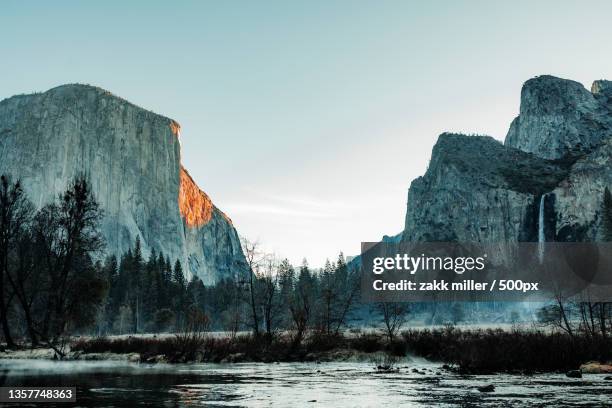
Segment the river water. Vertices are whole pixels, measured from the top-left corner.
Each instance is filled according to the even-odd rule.
[[[61,362],[26,360],[0,360],[0,383],[4,386],[77,386],[77,402],[74,406],[93,407],[154,406],[169,407],[196,406],[219,407],[266,407],[270,406],[291,407],[377,407],[381,406],[402,407],[425,407],[438,406],[459,407],[612,406],[612,381],[604,379],[605,375],[586,375],[581,379],[573,379],[561,374],[463,376],[442,370],[439,365],[422,361],[399,364],[400,372],[378,374],[370,363],[286,363],[268,364],[256,363],[230,364],[151,365],[116,362]],[[479,392],[477,386],[495,384],[495,391],[490,393]],[[62,402],[58,407],[71,406]]]

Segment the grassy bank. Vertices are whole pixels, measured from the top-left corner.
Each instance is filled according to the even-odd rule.
[[[537,331],[506,331],[499,329],[477,330],[459,330],[450,328],[441,330],[410,330],[402,333],[402,341],[406,343],[408,350],[417,355],[455,365],[461,371],[466,373],[507,372],[515,371],[524,373],[545,371],[549,372],[576,369],[585,361],[609,361],[612,357],[612,340],[582,335],[571,336],[565,333]]]
[[[612,343],[609,339],[582,337],[572,337],[566,334],[536,331],[509,331],[490,329],[463,330],[452,328],[430,330],[408,330],[403,332],[392,341],[381,335],[373,333],[362,333],[343,335],[330,335],[312,333],[299,343],[288,334],[275,336],[271,338],[240,335],[233,337],[190,336],[140,337],[79,339],[70,346],[73,351],[85,353],[139,353],[142,361],[192,362],[291,361],[315,361],[346,360],[354,356],[382,352],[397,357],[413,355],[450,365],[461,372],[470,373],[499,372],[523,372],[564,371],[578,368],[584,362],[593,360],[606,361],[611,359]]]

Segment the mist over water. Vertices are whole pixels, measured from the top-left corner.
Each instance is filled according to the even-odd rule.
[[[363,362],[339,363],[286,363],[270,364],[254,363],[234,364],[150,365],[119,362],[59,362],[22,360],[2,361],[0,365],[2,386],[14,385],[29,386],[77,386],[77,406],[97,407],[132,406],[147,404],[158,406],[261,407],[270,405],[300,407],[323,406],[346,407],[376,407],[382,405],[399,407],[458,406],[606,406],[612,396],[612,382],[599,375],[586,375],[581,379],[571,379],[562,374],[512,375],[504,374],[492,375],[462,376],[441,369],[439,365],[421,359],[407,359],[398,364],[399,372],[381,374],[374,371],[372,363]],[[477,387],[493,383],[495,391],[491,393],[480,392]]]

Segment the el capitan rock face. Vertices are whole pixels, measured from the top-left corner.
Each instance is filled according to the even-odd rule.
[[[22,179],[25,189],[35,206],[40,207],[65,190],[70,180],[79,174],[86,174],[92,183],[94,193],[105,213],[102,230],[107,242],[107,252],[119,255],[129,248],[139,235],[145,252],[154,249],[182,262],[186,273],[199,276],[206,283],[211,283],[228,274],[237,271],[238,266],[244,259],[237,234],[228,217],[215,207],[209,197],[199,189],[180,162],[179,124],[174,121],[136,106],[100,88],[83,85],[64,85],[39,94],[14,96],[0,102],[0,171]]]
[[[520,114],[512,123],[504,144],[489,137],[441,134],[433,150],[430,165],[425,175],[413,181],[409,190],[405,227],[402,237],[403,241],[441,241],[496,242],[538,241],[540,205],[544,206],[542,222],[547,241],[601,240],[601,211],[604,189],[612,186],[612,83],[608,81],[595,81],[590,92],[577,82],[548,76],[542,76],[527,81],[522,88]]]

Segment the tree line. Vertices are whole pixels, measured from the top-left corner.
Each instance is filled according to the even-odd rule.
[[[232,336],[241,331],[249,331],[258,337],[270,338],[279,330],[294,330],[300,340],[308,330],[316,330],[326,334],[334,334],[344,330],[356,301],[359,281],[355,272],[350,271],[342,254],[333,262],[327,261],[324,268],[319,271],[312,271],[305,259],[297,271],[287,259],[279,260],[271,254],[262,252],[258,243],[242,239],[245,261],[230,274],[207,286],[196,275],[186,281],[180,261],[175,261],[174,265],[161,253],[152,252],[146,261],[143,256],[140,241],[137,237],[133,247],[117,261],[115,257],[109,257],[101,268],[103,278],[108,282],[109,290],[101,305],[94,332],[98,335],[132,333],[178,332],[189,326],[192,315],[207,316],[208,328],[227,332]]]
[[[313,271],[306,261],[296,270],[287,259],[281,260],[261,251],[259,244],[243,239],[244,262],[235,266],[234,270],[211,286],[205,286],[197,276],[186,279],[181,263],[153,250],[145,257],[139,236],[128,251],[118,258],[114,255],[105,257],[105,245],[100,229],[103,213],[85,176],[75,178],[64,192],[37,211],[26,195],[20,181],[12,181],[10,176],[2,175],[0,181],[0,323],[4,340],[8,347],[15,347],[18,339],[27,338],[33,347],[42,343],[55,348],[59,353],[70,334],[80,333],[101,335],[131,333],[176,332],[189,326],[191,315],[206,316],[207,326],[233,334],[247,329],[255,335],[270,338],[278,330],[295,329],[299,341],[309,329],[328,334],[339,333],[346,325],[358,293],[357,272],[350,271],[342,254],[333,262],[327,261],[323,270]]]
[[[330,335],[337,334],[346,327],[351,313],[357,302],[359,283],[357,271],[349,268],[341,252],[334,263],[327,260],[321,271],[313,271],[305,259],[296,270],[287,259],[279,260],[272,255],[262,252],[258,243],[243,239],[242,245],[246,260],[245,274],[222,279],[217,285],[207,288],[208,309],[211,315],[216,316],[222,329],[231,333],[246,329],[252,331],[255,336],[262,335],[270,339],[275,331],[293,329],[297,343],[301,341],[306,332],[311,330]]]
[[[439,320],[438,315],[455,323],[465,320],[467,310],[477,309],[480,305],[383,303],[370,307],[359,303],[359,271],[348,266],[341,252],[334,262],[327,261],[321,270],[312,270],[305,259],[297,269],[289,261],[264,252],[259,244],[243,239],[244,262],[236,264],[230,273],[208,287],[196,276],[187,279],[181,263],[153,249],[145,257],[139,237],[127,252],[119,256],[105,256],[105,245],[100,229],[103,213],[85,177],[77,177],[51,202],[36,210],[26,195],[20,182],[2,174],[0,178],[0,329],[7,347],[15,347],[20,339],[28,339],[32,346],[43,344],[61,350],[70,335],[79,333],[101,335],[133,333],[181,332],[194,325],[193,317],[198,316],[198,325],[227,332],[232,336],[241,331],[250,331],[257,337],[271,339],[277,331],[290,330],[297,345],[310,331],[331,336],[341,333],[352,319],[356,309],[374,311],[386,335],[392,341],[411,315],[431,314],[432,325]],[[539,321],[574,336],[609,337],[612,332],[612,305],[606,302],[574,301],[559,298],[537,312]],[[606,188],[601,211],[604,241],[612,241],[612,195]]]

